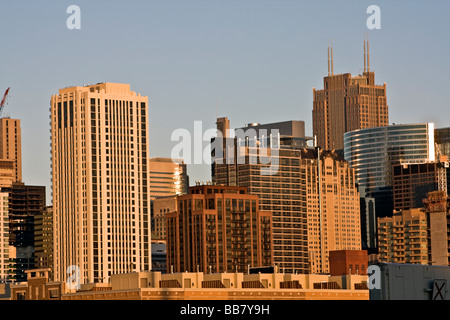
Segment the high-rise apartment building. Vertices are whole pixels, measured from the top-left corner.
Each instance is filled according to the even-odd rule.
[[[171,196],[158,197],[152,201],[152,238],[161,240],[166,239],[166,214],[170,212],[177,212],[177,203],[178,203],[176,194]]]
[[[260,210],[272,212],[273,216],[273,263],[281,270],[290,273],[309,273],[310,269],[308,253],[307,194],[305,179],[306,170],[301,171],[300,165],[302,148],[306,147],[306,141],[303,121],[286,121],[273,124],[264,125],[264,130],[260,128],[261,124],[255,123],[250,124],[246,127],[233,130],[235,134],[223,132],[218,124],[218,129],[223,139],[214,141],[212,168],[213,185],[245,186],[250,194],[257,195],[259,199]],[[229,122],[221,118],[218,123],[226,123],[229,127]],[[239,132],[245,133],[240,136]]]
[[[14,160],[2,159],[0,159],[0,188],[5,187],[10,187],[15,180]]]
[[[51,97],[52,176],[54,229],[54,275],[56,281],[64,281],[70,275],[66,273],[69,266],[78,266],[80,273],[80,283],[107,282],[110,274],[146,270],[151,270],[151,253],[148,150],[148,97],[132,92],[129,84],[99,83],[95,85],[79,86],[60,89],[58,94]]]
[[[415,208],[397,212],[391,217],[378,218],[378,236],[379,262],[394,263],[428,264],[429,259],[428,240],[428,229],[427,216],[424,210],[420,208]]]
[[[33,186],[14,182],[11,187],[3,187],[2,192],[9,194],[8,208],[9,214],[9,239],[10,279],[17,281],[26,281],[26,271],[35,268],[35,217],[41,215],[44,209],[46,202],[46,195],[45,186]]]
[[[46,206],[43,211],[38,213],[34,218],[34,222],[35,250],[35,268],[40,269],[49,269],[50,277],[53,278],[53,214],[53,210],[52,206]]]
[[[216,185],[234,185],[247,187],[249,194],[259,195],[260,209],[269,211],[273,213],[274,262],[279,268],[291,273],[329,272],[328,254],[329,250],[361,250],[361,242],[359,193],[356,188],[354,170],[349,167],[347,162],[334,151],[321,151],[319,162],[316,149],[307,148],[303,122],[287,121],[268,125],[252,124],[242,129],[247,135],[224,138],[224,149],[220,157],[213,153],[213,180]],[[262,155],[269,155],[271,161],[267,162]],[[235,150],[232,155],[226,151]],[[322,182],[319,186],[319,177]]]
[[[421,208],[416,208],[398,211],[391,217],[387,217],[378,219],[379,233],[378,232],[379,252],[379,258],[380,262],[396,263],[407,263],[433,265],[450,265],[449,255],[450,221],[449,199],[444,191],[434,191],[428,193],[424,200],[425,206]]]
[[[0,283],[5,280],[9,280],[9,217],[9,194],[4,192],[0,192]]]
[[[370,70],[369,55],[369,44],[367,40],[367,53],[366,50],[366,41],[364,41],[364,71],[361,75],[353,76],[349,73],[341,74],[334,74],[333,60],[331,47],[331,62],[330,59],[330,49],[328,49],[329,53],[328,68],[328,76],[324,77],[324,88],[320,90],[313,89],[313,135],[317,137],[317,143],[322,149],[333,150],[342,150],[344,147],[344,133],[355,130],[380,126],[385,126],[389,124],[387,99],[386,94],[386,83],[379,85],[375,85],[375,75],[374,71]]]
[[[0,159],[5,160],[13,160],[13,182],[22,182],[22,162],[21,139],[21,133],[20,120],[16,119],[5,118],[0,118]]]
[[[167,266],[168,272],[202,272],[206,273],[237,272],[246,272],[251,267],[272,266],[272,216],[270,212],[259,211],[259,196],[248,194],[246,188],[225,186],[203,185],[189,188],[189,194],[177,196],[178,211],[166,214],[167,224]]]

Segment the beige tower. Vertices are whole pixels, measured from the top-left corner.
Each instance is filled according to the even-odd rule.
[[[322,149],[333,150],[331,149],[342,150],[344,147],[343,139],[344,133],[355,130],[374,127],[385,126],[389,124],[388,115],[388,108],[386,94],[386,84],[380,85],[375,85],[375,73],[370,70],[369,55],[369,43],[364,40],[364,71],[361,75],[353,76],[349,73],[341,74],[334,74],[332,47],[330,59],[330,47],[329,49],[328,76],[324,77],[324,89],[318,90],[313,89],[313,135],[317,137],[317,143]]]
[[[0,118],[0,159],[5,160],[13,160],[13,182],[22,182],[22,165],[21,142],[21,135],[20,120],[16,119],[4,118]]]
[[[129,84],[100,83],[82,87],[70,87],[59,90],[59,94],[51,96],[52,174],[54,230],[54,275],[56,281],[64,281],[72,274],[66,272],[69,266],[78,266],[80,273],[80,282],[107,282],[110,274],[147,270],[151,267],[150,211],[148,173],[148,98],[131,91]]]
[[[302,154],[301,171],[305,173],[307,206],[308,222],[308,246],[310,267],[311,273],[330,273],[329,255],[331,251],[346,250],[361,250],[360,204],[359,193],[355,184],[355,173],[346,161],[333,152],[321,151],[320,163],[317,158],[317,151],[305,150]],[[316,183],[320,178],[321,184]]]

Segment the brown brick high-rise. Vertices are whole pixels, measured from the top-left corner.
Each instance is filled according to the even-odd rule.
[[[213,272],[246,272],[248,267],[272,266],[272,213],[259,210],[259,196],[247,194],[246,187],[238,187],[206,185],[189,188],[189,194],[178,196],[177,211],[166,214],[167,242],[167,266],[168,272],[174,272],[197,271],[206,273]]]
[[[317,143],[323,149],[331,150],[334,149],[339,150],[343,149],[343,136],[345,132],[366,128],[389,125],[388,112],[388,108],[386,94],[386,84],[380,85],[375,85],[375,73],[370,70],[369,62],[368,41],[366,54],[366,40],[364,43],[364,71],[361,75],[353,76],[349,73],[341,74],[334,74],[333,66],[333,59],[331,56],[331,72],[329,60],[328,76],[324,77],[324,89],[319,90],[313,89],[313,135],[317,137]]]

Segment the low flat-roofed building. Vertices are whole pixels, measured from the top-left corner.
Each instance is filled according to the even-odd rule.
[[[25,271],[27,277],[27,281],[13,284],[11,286],[11,300],[61,300],[61,294],[67,292],[67,288],[65,282],[53,282],[49,281],[49,275],[50,269],[31,269]]]
[[[62,295],[60,299],[67,300],[249,300],[369,300],[369,293],[367,286],[367,275],[352,275],[332,277],[328,275],[310,274],[285,274],[281,273],[267,274],[221,273],[205,274],[201,272],[190,272],[162,274],[158,272],[137,272],[127,274],[111,275],[111,289],[102,291],[79,291]]]

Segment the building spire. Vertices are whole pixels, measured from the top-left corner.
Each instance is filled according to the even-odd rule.
[[[367,72],[370,72],[370,68],[369,55],[369,37],[367,32]]]
[[[333,60],[333,45],[331,41],[331,74],[334,75],[334,71]]]
[[[328,76],[330,76],[330,50],[329,39],[328,41],[328,45],[327,49],[328,53]]]
[[[364,73],[368,72],[367,71],[366,56],[367,58],[366,49],[366,34],[364,31]]]

